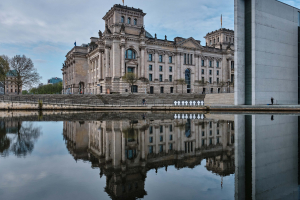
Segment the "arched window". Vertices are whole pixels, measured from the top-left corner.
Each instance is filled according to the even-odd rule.
[[[137,19],[134,19],[134,25],[137,25]]]
[[[128,18],[128,24],[131,24],[131,18]]]
[[[128,49],[125,53],[125,58],[128,59],[136,59],[136,52],[134,50],[130,49]]]
[[[125,19],[123,15],[121,18],[121,23],[124,23]]]

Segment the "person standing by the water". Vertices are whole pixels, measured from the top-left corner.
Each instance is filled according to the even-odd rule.
[[[274,98],[272,97],[271,97],[271,102],[272,106],[274,102]]]

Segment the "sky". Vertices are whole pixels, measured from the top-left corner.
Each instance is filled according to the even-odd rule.
[[[66,55],[73,47],[75,40],[78,46],[84,43],[89,43],[90,37],[97,37],[99,30],[104,31],[104,20],[101,19],[114,4],[122,4],[122,0],[41,0],[0,0],[0,55],[6,55],[10,57],[17,55],[25,55],[33,60],[34,64],[42,78],[40,82],[45,83],[52,77],[62,77],[61,69]],[[186,38],[191,37],[201,41],[201,45],[205,45],[204,37],[207,33],[221,28],[220,17],[222,13],[223,19],[223,28],[234,29],[234,0],[163,0],[125,0],[125,5],[141,9],[147,14],[145,17],[145,29],[153,35],[157,32],[157,37],[163,39],[166,34],[170,41],[177,36]],[[300,8],[300,0],[281,0],[283,2],[291,5]]]

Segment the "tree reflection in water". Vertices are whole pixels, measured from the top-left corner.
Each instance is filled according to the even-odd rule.
[[[1,123],[0,130],[0,152],[2,156],[8,156],[10,152],[11,152],[18,157],[24,157],[32,152],[34,148],[34,144],[41,134],[41,128],[39,127],[35,127],[33,123],[31,122],[19,122],[21,121],[15,122],[6,122],[2,121]],[[8,134],[12,134],[9,138]]]

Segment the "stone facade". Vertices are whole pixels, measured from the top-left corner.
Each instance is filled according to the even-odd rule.
[[[202,46],[199,40],[195,40],[193,37],[187,38],[176,37],[173,41],[168,40],[166,35],[164,39],[158,39],[155,33],[154,37],[144,29],[144,16],[146,15],[142,10],[119,5],[115,5],[106,14],[103,18],[105,21],[105,32],[99,31],[99,37],[91,37],[89,45],[76,46],[66,55],[66,59],[62,69],[64,93],[81,94],[87,93],[92,94],[125,93],[132,91],[139,93],[200,93],[204,92],[209,93],[228,92],[229,87],[233,87],[233,71],[234,49],[233,44],[234,38],[234,31],[226,29],[221,29],[207,34],[205,38],[208,45]],[[138,80],[131,89],[122,77],[129,71],[137,75]]]
[[[16,84],[16,76],[14,70],[10,70],[7,74],[5,80],[5,94],[18,94],[18,86]],[[22,87],[19,88],[19,92],[21,95],[22,91]]]

